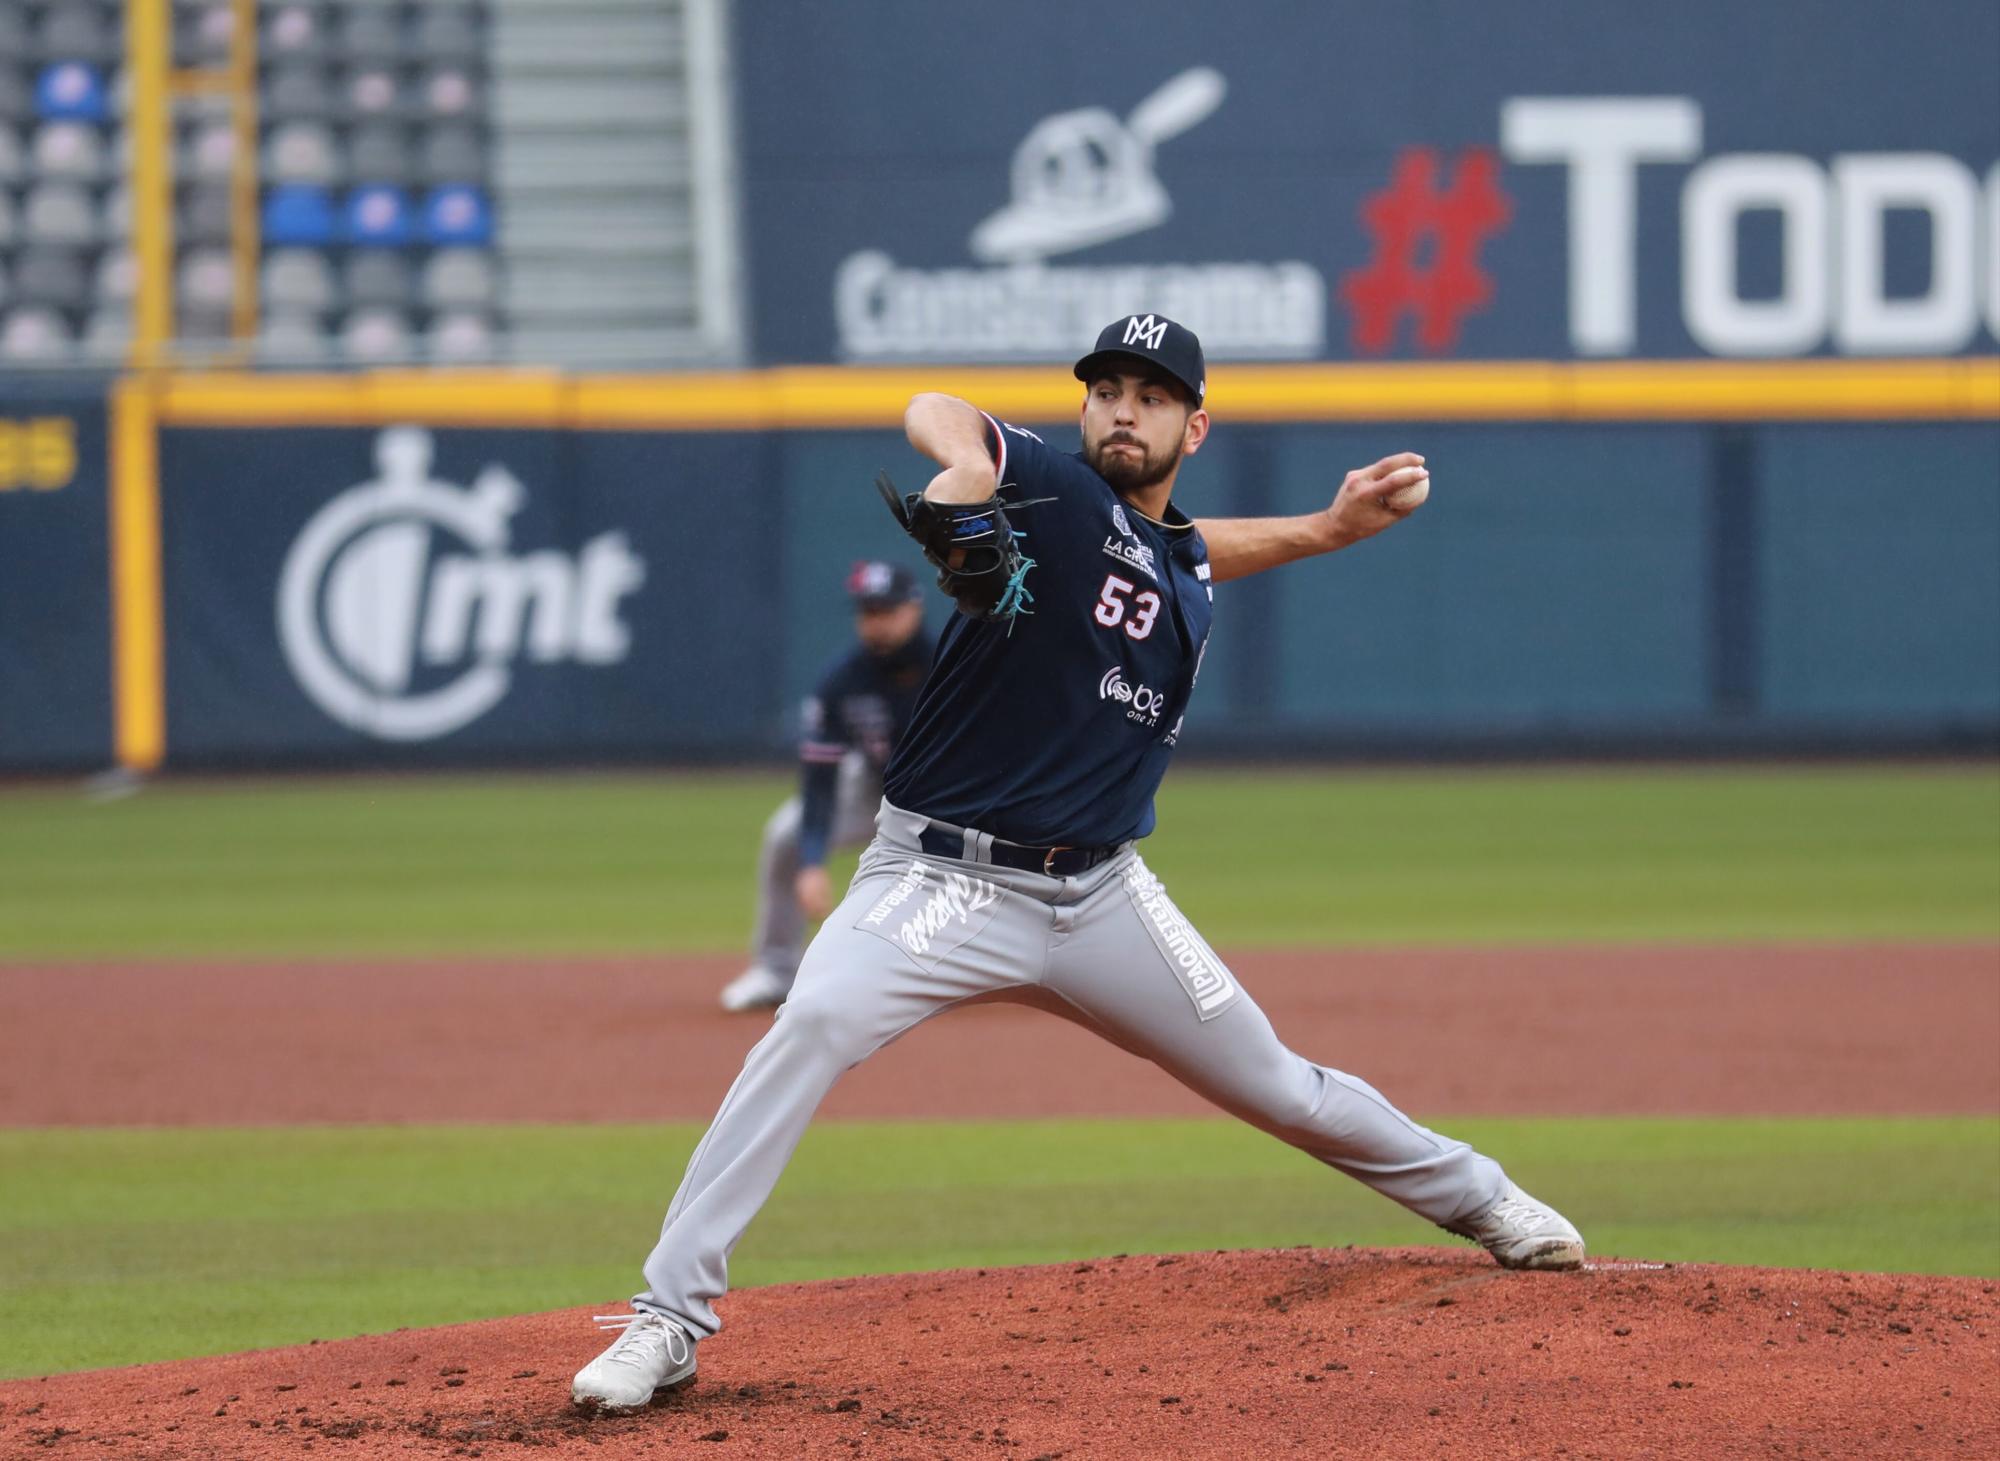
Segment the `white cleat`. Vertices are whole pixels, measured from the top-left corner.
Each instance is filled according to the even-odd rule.
[[[1582,1266],[1585,1244],[1578,1230],[1556,1210],[1520,1189],[1510,1180],[1500,1199],[1481,1216],[1449,1226],[1446,1230],[1481,1243],[1501,1266],[1509,1269],[1572,1270]]]
[[[644,1408],[660,1390],[674,1388],[692,1381],[696,1373],[695,1342],[679,1323],[648,1311],[629,1315],[596,1317],[600,1329],[622,1328],[624,1332],[605,1351],[576,1374],[572,1387],[573,1404],[608,1411],[626,1411]]]
[[[753,964],[724,987],[720,994],[720,1005],[726,1012],[741,1012],[774,1009],[784,1001],[790,990],[790,981],[762,964]]]

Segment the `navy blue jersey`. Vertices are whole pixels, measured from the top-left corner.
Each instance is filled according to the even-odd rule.
[[[891,750],[910,718],[932,654],[932,641],[921,629],[910,641],[887,656],[878,656],[858,645],[831,666],[803,706],[801,760],[838,763],[850,749],[860,749],[878,770],[889,761]]]
[[[879,773],[910,718],[934,648],[928,635],[920,630],[909,642],[884,657],[857,646],[827,671],[803,707],[800,755],[803,765],[802,786],[801,862],[808,867],[823,863],[832,829],[838,766],[851,750],[860,750]]]
[[[989,419],[1003,502],[1054,499],[1008,511],[1023,553],[1035,563],[1024,581],[1033,598],[1026,612],[996,623],[955,614],[945,629],[907,730],[886,768],[885,793],[896,806],[1031,846],[1097,846],[1145,836],[1155,826],[1153,799],[1179,735],[1210,628],[1212,592],[1205,544],[1190,520],[1170,505],[1164,522],[1143,517],[1079,456],[1055,452],[1030,432]]]

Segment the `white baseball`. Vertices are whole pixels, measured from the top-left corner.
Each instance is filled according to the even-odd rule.
[[[1383,502],[1395,511],[1406,512],[1414,509],[1426,501],[1430,490],[1428,472],[1422,468],[1404,468],[1394,475],[1398,478],[1406,480],[1406,484],[1384,495]]]

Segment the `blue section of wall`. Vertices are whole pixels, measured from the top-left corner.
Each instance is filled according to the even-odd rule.
[[[1218,587],[1216,628],[1184,742],[1191,755],[1340,750],[1658,750],[1772,746],[1987,747],[2000,743],[2000,425],[1224,426],[1185,468],[1178,501],[1197,517],[1311,512],[1325,506],[1346,470],[1402,448],[1422,449],[1436,474],[1434,501],[1406,525],[1337,557]],[[853,634],[842,581],[856,558],[886,557],[927,572],[872,490],[878,468],[915,491],[929,472],[896,431],[729,434],[327,428],[170,429],[161,438],[168,765],[424,765],[768,757],[790,753],[798,699]],[[62,486],[0,490],[0,768],[105,765],[112,746],[103,405],[93,396],[1,401],[0,418],[71,421],[77,461]],[[1024,421],[1061,449],[1076,445],[1074,423]]]
[[[780,653],[755,656],[761,673],[774,674],[781,689],[779,714],[768,733],[788,743],[798,731],[797,708],[833,660],[854,646],[853,620],[843,584],[854,561],[880,558],[904,564],[928,584],[934,576],[914,544],[895,523],[872,483],[877,472],[887,470],[901,492],[920,491],[936,468],[914,452],[899,431],[790,433],[775,440],[776,476],[766,487],[777,500],[782,533],[772,548],[778,559],[769,579],[771,597],[782,610],[785,629],[778,642]],[[932,593],[927,613],[933,636],[953,608],[941,594]]]
[[[736,6],[742,183],[760,359],[1065,357],[1055,338],[1133,308],[1210,318],[1259,314],[1255,281],[1212,294],[1195,281],[1202,266],[1300,264],[1326,285],[1307,344],[1274,345],[1301,313],[1247,328],[1242,356],[1365,354],[1339,290],[1374,248],[1361,214],[1407,147],[1434,147],[1448,168],[1469,148],[1495,149],[1510,217],[1477,253],[1494,289],[1443,353],[1480,357],[1560,357],[1579,352],[1570,319],[1573,227],[1584,228],[1631,283],[1635,338],[1613,354],[1702,355],[1716,347],[1691,335],[1683,304],[1683,192],[1696,165],[1730,154],[1788,154],[1813,167],[1825,213],[1809,241],[1813,255],[1836,269],[1837,155],[1934,152],[1956,160],[1974,189],[2000,155],[2000,10],[1982,0],[1933,0],[1892,8],[1850,0],[1815,7],[1808,25],[1791,8],[1702,0],[1652,11],[1563,0],[1499,7],[1393,0],[1326,6],[1240,0],[1222,22],[1210,6],[1152,6],[1141,20],[1101,22],[1058,0],[927,8],[919,26],[900,0],[854,0],[838,6]],[[1585,224],[1565,164],[1505,155],[1502,106],[1521,97],[1688,98],[1700,111],[1699,147],[1636,164],[1619,225]],[[1920,216],[1890,211],[1883,274],[1892,298],[1929,288],[1929,229]],[[1746,301],[1777,293],[1781,239],[1773,213],[1744,213],[1737,288]],[[1213,69],[1227,88],[1219,103],[1143,110],[1163,84],[1197,66]],[[1040,229],[988,248],[975,236],[982,223],[1035,194]],[[1995,348],[1991,309],[1965,341],[1925,349]],[[1427,353],[1405,320],[1387,353]],[[1783,354],[1849,349],[1828,332]],[[883,254],[895,273],[853,261]],[[1171,267],[1134,285],[1144,265]],[[1592,288],[1618,288],[1602,267]],[[841,305],[843,268],[855,292]]]
[[[761,439],[729,435],[324,429],[165,431],[161,449],[169,758],[175,763],[304,762],[411,764],[489,760],[578,760],[754,753],[776,715],[777,686],[752,668],[782,633],[771,591],[762,507],[770,492],[754,479]]]
[[[99,385],[0,379],[0,769],[86,769],[107,766],[112,758],[112,691],[105,396]]]
[[[1705,710],[1703,433],[1698,428],[1384,427],[1287,434],[1277,452],[1280,511],[1300,512],[1324,505],[1346,469],[1403,449],[1422,449],[1435,478],[1431,502],[1405,525],[1335,558],[1297,567],[1278,580],[1282,667],[1274,718],[1285,725],[1426,726],[1500,732],[1630,727],[1697,718]]]
[[[1967,426],[1895,431],[1847,427],[1767,427],[1760,434],[1764,625],[1762,680],[1765,711],[1775,719],[1989,725],[2000,719],[2000,426]]]

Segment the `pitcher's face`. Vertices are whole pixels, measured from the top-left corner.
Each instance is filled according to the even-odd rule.
[[[1193,408],[1184,393],[1158,373],[1103,374],[1089,384],[1082,411],[1081,432],[1085,457],[1094,470],[1122,494],[1157,485],[1172,473],[1185,452],[1195,448],[1205,434],[1207,413]]]

